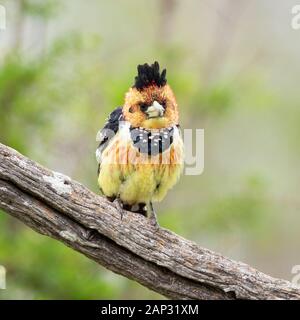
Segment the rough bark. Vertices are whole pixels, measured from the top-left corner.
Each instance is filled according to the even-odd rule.
[[[95,194],[79,183],[62,174],[50,170],[21,155],[13,149],[0,144],[0,207],[10,214],[38,232],[56,239],[87,256],[112,271],[134,280],[151,289],[169,298],[180,299],[300,299],[300,290],[289,282],[268,276],[241,262],[237,262],[204,248],[165,229],[161,228],[157,229],[151,225],[145,217],[127,211],[122,220],[120,213],[114,205],[104,198]]]

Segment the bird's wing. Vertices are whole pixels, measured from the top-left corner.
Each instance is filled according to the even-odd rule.
[[[176,126],[178,130],[180,138],[182,139],[183,137],[183,135],[181,127],[178,123]]]
[[[101,163],[102,157],[102,153],[103,151],[112,139],[115,136],[119,129],[119,123],[123,118],[122,107],[118,107],[110,114],[104,126],[99,132],[97,137],[97,141],[99,141],[99,145],[96,151],[96,157],[99,164],[98,171],[99,173],[99,168]]]

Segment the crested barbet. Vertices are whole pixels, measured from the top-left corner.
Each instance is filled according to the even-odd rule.
[[[183,144],[179,124],[178,106],[173,92],[166,79],[166,68],[161,73],[158,61],[151,65],[145,64],[137,66],[138,74],[135,78],[134,84],[125,95],[124,105],[115,109],[109,116],[103,128],[98,136],[99,144],[96,153],[98,164],[98,183],[101,191],[110,201],[114,202],[122,215],[125,210],[139,213],[149,217],[151,222],[158,227],[157,219],[152,203],[163,200],[169,189],[173,187],[178,180],[183,168]]]

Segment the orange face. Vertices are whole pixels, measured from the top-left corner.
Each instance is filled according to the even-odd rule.
[[[141,127],[151,129],[156,129],[168,127],[178,124],[178,112],[176,100],[172,90],[168,84],[161,87],[156,85],[151,85],[139,90],[133,86],[127,93],[125,99],[125,103],[123,107],[123,113],[125,120],[130,122],[133,127]]]

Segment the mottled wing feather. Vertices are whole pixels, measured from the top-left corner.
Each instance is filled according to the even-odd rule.
[[[110,114],[104,126],[101,130],[98,138],[99,144],[99,145],[96,151],[96,157],[99,164],[98,169],[98,174],[99,172],[101,162],[102,154],[104,150],[107,146],[113,137],[115,136],[119,129],[119,122],[123,120],[122,107],[118,107]]]

